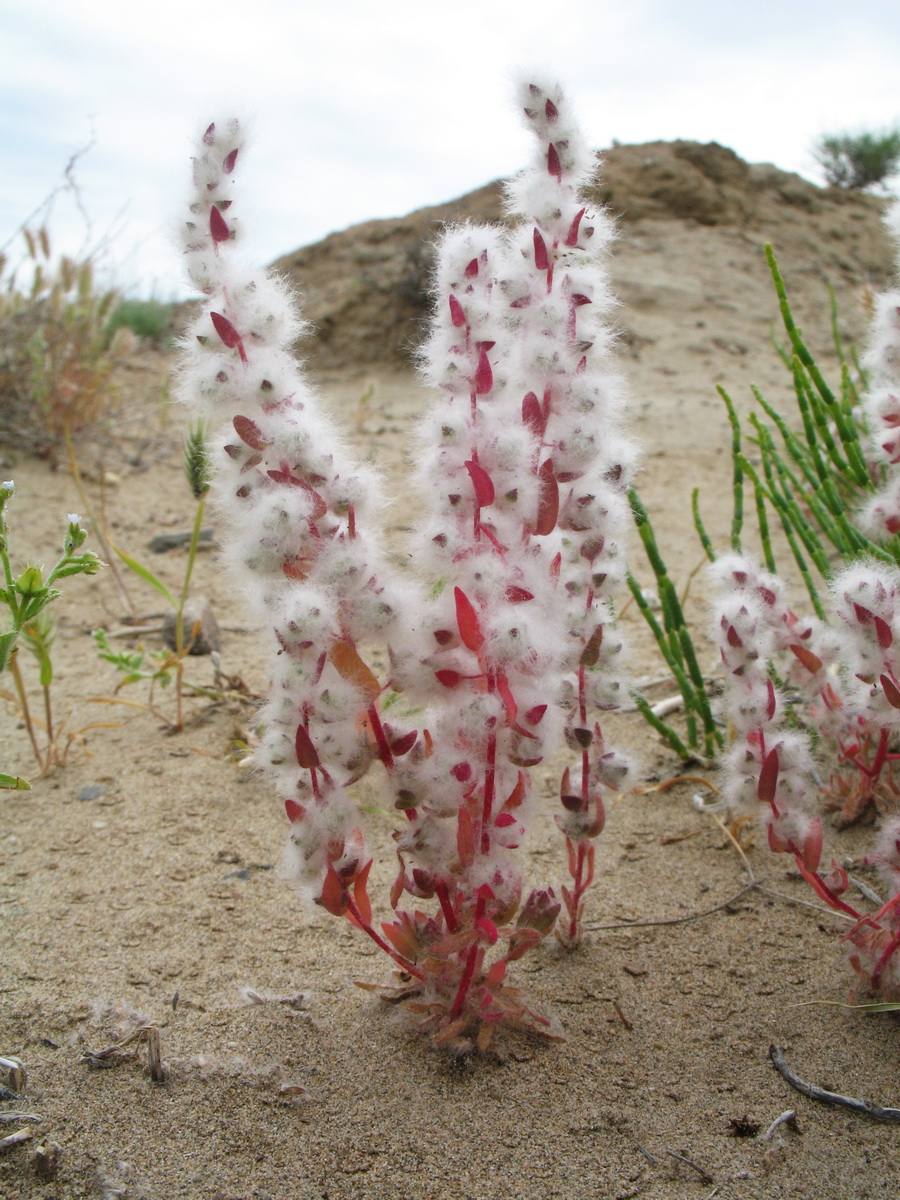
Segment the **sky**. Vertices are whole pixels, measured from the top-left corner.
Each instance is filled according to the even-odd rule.
[[[130,295],[168,300],[188,294],[173,237],[186,200],[193,141],[207,123],[234,115],[251,122],[253,139],[242,163],[241,202],[256,255],[264,262],[365,219],[400,215],[459,195],[525,165],[530,147],[511,100],[513,81],[524,67],[554,74],[574,101],[588,139],[599,149],[611,144],[681,138],[728,145],[749,162],[767,161],[821,181],[810,147],[823,132],[881,130],[900,123],[900,11],[895,0],[565,0],[153,0],[132,4],[114,0],[0,0],[0,245],[13,263],[21,257],[20,227],[62,181],[72,155],[88,146],[73,170],[79,192],[57,194],[48,222],[56,250],[71,253],[100,246],[107,278]]]

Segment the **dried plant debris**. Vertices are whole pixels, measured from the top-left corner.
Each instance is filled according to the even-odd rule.
[[[27,1073],[21,1060],[14,1056],[2,1056],[0,1060],[0,1072],[2,1072],[3,1086],[10,1095],[3,1095],[2,1098],[13,1098],[24,1093],[27,1083]]]
[[[281,1005],[296,1012],[305,1012],[307,997],[305,993],[301,992],[288,996],[262,993],[249,986],[240,987],[240,996],[249,1005]]]
[[[154,1025],[141,1026],[126,1038],[100,1051],[85,1050],[81,1059],[93,1068],[111,1067],[124,1060],[133,1058],[140,1045],[147,1044],[148,1069],[153,1082],[165,1082],[169,1075],[161,1056],[159,1028]],[[136,1048],[131,1054],[125,1055],[121,1052],[131,1046]]]
[[[730,1118],[728,1126],[727,1136],[738,1138],[749,1138],[756,1137],[761,1127],[760,1123],[756,1122],[750,1120],[746,1113],[742,1118]]]
[[[811,1099],[838,1106],[845,1107],[869,1116],[876,1120],[886,1122],[900,1122],[900,1108],[888,1108],[872,1104],[864,1100],[850,1097],[824,1089],[806,1082],[799,1078],[787,1065],[784,1050],[773,1045],[769,1049],[769,1056],[774,1066],[790,1085]]]

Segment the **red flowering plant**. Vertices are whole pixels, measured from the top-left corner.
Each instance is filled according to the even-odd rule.
[[[605,741],[599,717],[625,695],[611,596],[624,574],[621,540],[634,452],[617,429],[621,389],[610,367],[609,290],[600,259],[612,232],[605,214],[590,214],[580,196],[596,165],[560,89],[528,81],[519,91],[526,121],[537,141],[535,162],[509,185],[510,229],[465,226],[446,233],[439,245],[432,330],[421,352],[423,373],[440,397],[421,421],[416,448],[419,517],[410,555],[416,574],[401,580],[377,542],[380,493],[374,472],[354,461],[288,352],[300,324],[281,282],[240,265],[241,224],[232,208],[232,181],[244,144],[236,121],[207,127],[194,162],[194,195],[183,241],[190,277],[208,300],[187,341],[180,394],[218,428],[216,498],[230,526],[226,551],[270,633],[274,667],[257,763],[274,781],[290,822],[289,873],[326,911],[350,921],[392,958],[399,979],[392,995],[436,1042],[461,1050],[486,1047],[498,1026],[513,1025],[552,1034],[551,1021],[508,980],[508,967],[560,925],[561,941],[577,942],[608,790],[622,788],[629,763]],[[571,879],[558,901],[551,887],[526,891],[517,854],[536,805],[531,772],[563,738],[577,759],[562,775],[557,823],[565,835]],[[371,864],[352,787],[377,760],[400,824],[395,833],[399,869],[391,893],[392,918],[376,923],[367,887]],[[366,660],[377,641],[389,649],[389,677],[382,682]]]

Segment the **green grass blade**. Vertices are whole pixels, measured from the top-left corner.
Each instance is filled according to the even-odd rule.
[[[125,565],[137,575],[157,590],[167,601],[172,608],[177,608],[176,601],[168,588],[155,574],[142,564],[111,543],[113,550]]]

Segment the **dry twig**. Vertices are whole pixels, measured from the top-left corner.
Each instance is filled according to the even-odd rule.
[[[684,917],[656,920],[626,922],[598,925],[592,925],[587,927],[590,931],[675,925],[690,922],[726,909],[749,891],[760,887],[760,881],[754,879],[733,896],[716,906]]]
[[[667,1148],[666,1153],[671,1157],[684,1164],[689,1166],[699,1174],[704,1183],[715,1183],[714,1179],[706,1170],[690,1159]]]
[[[871,1104],[867,1101],[845,1096],[805,1082],[795,1075],[787,1065],[783,1049],[770,1045],[769,1056],[774,1066],[790,1085],[809,1098],[833,1105],[845,1107],[869,1116],[876,1120],[884,1122],[900,1122],[900,1109],[883,1107]]]
[[[22,1129],[0,1139],[0,1152],[13,1148],[31,1139],[34,1135],[34,1131],[30,1129]]]
[[[796,1113],[793,1108],[782,1113],[772,1122],[763,1135],[763,1140],[770,1140],[776,1131],[782,1124],[786,1124],[795,1131],[798,1131],[796,1119]]]

